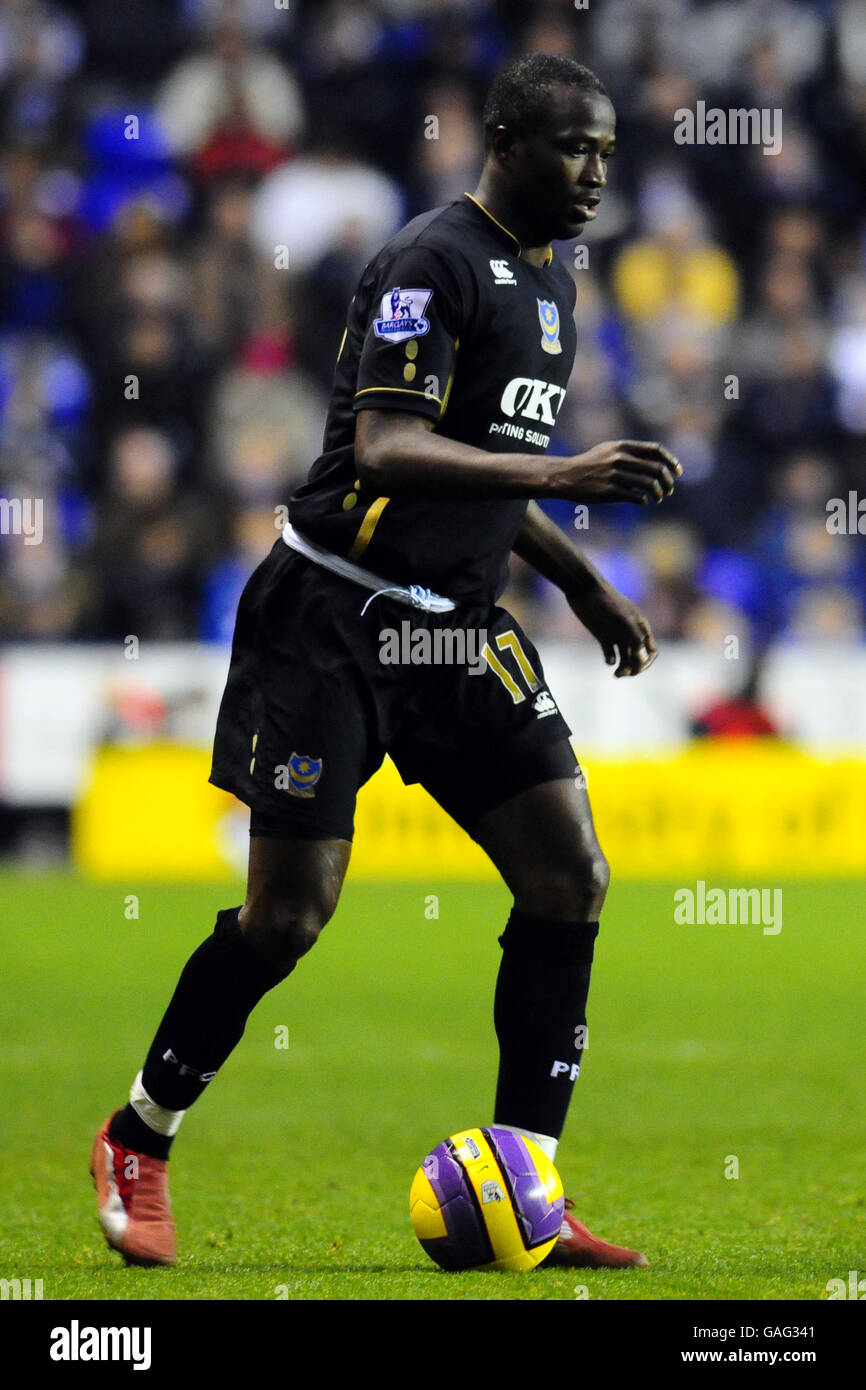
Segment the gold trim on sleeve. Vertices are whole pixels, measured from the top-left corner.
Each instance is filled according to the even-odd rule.
[[[391,392],[401,394],[411,394],[425,397],[427,399],[435,402],[441,406],[443,404],[439,397],[425,391],[407,388],[398,388],[390,387],[384,387],[364,388],[360,391],[356,392],[353,399],[356,400],[362,395],[375,392]]]
[[[444,417],[449,401],[456,370],[456,359],[461,344],[459,338],[455,340],[454,346],[455,358],[453,367],[449,376],[441,405],[441,411],[440,420]]]

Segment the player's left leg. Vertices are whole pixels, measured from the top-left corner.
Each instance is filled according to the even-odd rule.
[[[595,940],[609,880],[609,867],[597,840],[586,791],[573,779],[558,779],[528,788],[482,816],[473,828],[473,836],[491,858],[512,893],[515,902],[502,944],[506,955],[546,955],[548,964],[560,963],[567,977],[562,983],[568,1006],[556,1008],[548,969],[539,1001],[526,1000],[533,1031],[533,1057],[523,1047],[520,1071],[525,1073],[525,1083],[509,1074],[497,1104],[497,1111],[514,1106],[540,1121],[532,1127],[543,1133],[561,1133],[578,1069],[585,1033],[585,1007]]]
[[[483,643],[484,667],[480,670],[434,669],[407,701],[404,725],[388,749],[406,783],[418,782],[484,848],[514,895],[514,907],[501,939],[503,954],[496,988],[494,1016],[501,1056],[493,1122],[530,1134],[553,1157],[564,1125],[586,1037],[586,1005],[596,935],[610,873],[596,836],[582,775],[570,741],[570,730],[547,686],[538,652],[511,613],[495,605],[467,608],[460,614],[467,635],[474,630]],[[642,1255],[595,1240],[568,1212],[553,1256],[574,1264],[628,1265],[646,1263]]]
[[[553,1159],[565,1122],[587,1035],[586,1006],[599,919],[609,880],[609,868],[597,840],[587,793],[576,778],[552,780],[529,787],[479,817],[471,832],[491,858],[514,896],[514,907],[500,942],[503,952],[495,995],[494,1020],[501,1053],[493,1123],[531,1134]],[[581,1266],[624,1267],[647,1264],[643,1254],[595,1238],[568,1210],[559,1240],[547,1262]]]
[[[494,1122],[522,1127],[543,1136],[543,1146],[553,1151],[563,1129],[586,1038],[586,1007],[596,935],[609,879],[609,868],[596,838],[587,792],[573,779],[559,779],[531,786],[481,816],[471,833],[493,861],[514,897],[514,907],[501,940],[503,952],[495,999],[495,1023],[501,1051]]]

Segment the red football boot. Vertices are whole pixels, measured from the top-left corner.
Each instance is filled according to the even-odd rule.
[[[128,1264],[141,1266],[172,1265],[176,1262],[175,1230],[170,1207],[167,1171],[167,1162],[134,1152],[109,1139],[108,1131],[113,1115],[101,1126],[93,1146],[90,1169],[97,1192],[100,1224],[109,1246],[121,1253]]]
[[[542,1266],[550,1265],[589,1268],[616,1268],[647,1267],[649,1262],[641,1252],[611,1244],[595,1236],[571,1214],[575,1204],[573,1200],[566,1197],[564,1215],[559,1237],[549,1255],[542,1261]]]

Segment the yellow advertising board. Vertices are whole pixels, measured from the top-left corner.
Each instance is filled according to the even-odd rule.
[[[699,742],[664,758],[618,760],[585,758],[585,776],[600,841],[617,878],[668,878],[686,875],[866,876],[866,758],[822,758],[770,741]],[[108,747],[96,754],[89,784],[73,815],[73,858],[82,874],[96,879],[139,878],[190,880],[233,878],[244,871],[249,813],[234,798],[208,785],[209,753],[200,749],[159,745],[136,749]],[[352,878],[425,880],[435,871],[437,878],[490,879],[496,874],[483,852],[419,787],[405,787],[388,759],[359,795],[351,873]]]

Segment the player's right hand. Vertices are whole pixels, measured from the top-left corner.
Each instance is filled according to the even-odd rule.
[[[579,455],[561,461],[554,480],[553,495],[582,503],[609,503],[630,502],[641,505],[661,501],[673,492],[675,479],[683,473],[682,466],[673,454],[657,442],[622,440],[615,442],[604,442]]]

